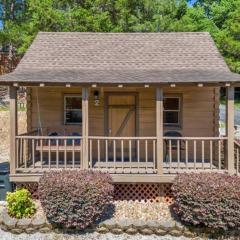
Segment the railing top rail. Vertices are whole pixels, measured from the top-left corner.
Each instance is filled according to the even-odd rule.
[[[228,138],[226,137],[170,137],[164,136],[163,139],[170,140],[225,140]]]
[[[156,137],[117,137],[101,136],[89,136],[88,139],[97,140],[155,140],[158,138]]]
[[[45,140],[59,140],[57,139],[61,140],[63,140],[67,139],[65,140],[71,139],[69,140],[78,139],[82,139],[82,136],[29,136],[23,135],[20,135],[16,136],[16,139],[31,139],[42,140],[40,139]]]

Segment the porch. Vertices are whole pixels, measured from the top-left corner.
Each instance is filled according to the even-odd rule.
[[[44,171],[67,169],[90,169],[103,171],[111,174],[115,182],[171,182],[177,173],[206,171],[211,172],[228,172],[232,174],[239,174],[239,166],[240,146],[234,139],[234,123],[233,119],[234,101],[234,87],[227,87],[227,103],[226,136],[220,136],[209,131],[204,137],[198,131],[194,137],[194,129],[191,136],[167,136],[167,132],[175,131],[175,126],[166,128],[164,124],[164,110],[163,106],[164,96],[169,92],[178,92],[167,87],[157,87],[151,89],[154,104],[155,131],[147,130],[147,134],[139,134],[136,119],[141,119],[138,112],[140,108],[138,98],[125,98],[130,93],[136,93],[135,89],[129,88],[125,95],[120,94],[117,88],[108,92],[100,101],[104,103],[103,134],[96,135],[99,123],[92,125],[93,113],[97,108],[93,109],[92,102],[97,105],[95,95],[96,90],[94,86],[81,88],[82,104],[82,119],[79,134],[72,134],[77,125],[71,127],[54,136],[53,132],[60,132],[51,127],[51,134],[42,127],[37,129],[32,126],[30,131],[22,135],[17,135],[17,112],[16,87],[10,87],[11,129],[11,138],[12,142],[11,149],[11,181],[37,181]],[[125,118],[120,116],[119,109],[125,109],[129,105],[128,111],[123,110]],[[112,100],[106,101],[109,92],[114,92]],[[120,123],[114,128],[114,123],[120,118]],[[121,99],[121,104],[117,103],[115,99]],[[37,105],[44,105],[40,99]],[[47,98],[49,104],[51,107],[51,98]],[[135,114],[130,114],[132,109],[136,110]],[[35,118],[31,116],[31,126]],[[45,118],[50,122],[50,115]],[[112,108],[116,104],[116,111]],[[43,86],[38,89],[47,89]],[[109,122],[112,116],[113,122]],[[205,124],[209,124],[207,118]],[[125,100],[128,103],[122,104]],[[182,131],[177,128],[177,132]]]

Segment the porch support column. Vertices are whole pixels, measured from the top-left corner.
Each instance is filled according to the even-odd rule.
[[[88,169],[89,167],[88,147],[88,129],[89,131],[88,122],[88,88],[84,87],[82,89],[82,138],[83,136],[82,143],[82,165],[83,169]]]
[[[162,88],[159,88],[159,86],[156,90],[156,129],[157,145],[157,149],[156,147],[157,153],[157,168],[158,174],[163,174],[163,92]]]
[[[16,172],[16,160],[17,162],[16,155],[16,137],[18,133],[18,123],[17,118],[18,120],[17,113],[17,88],[12,86],[9,87],[10,106],[10,174],[15,174]]]
[[[229,173],[232,174],[234,174],[235,170],[234,163],[234,87],[227,87],[226,90],[226,124],[227,144],[227,149],[226,168],[227,168]]]

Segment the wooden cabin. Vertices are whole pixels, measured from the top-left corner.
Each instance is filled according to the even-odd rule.
[[[14,72],[0,77],[0,84],[9,86],[10,92],[11,132],[11,169],[10,180],[16,182],[28,182],[37,181],[43,172],[59,169],[93,169],[110,173],[116,183],[170,183],[177,173],[209,171],[226,172],[233,174],[239,173],[239,146],[234,139],[234,87],[240,84],[240,75],[231,73],[216,47],[209,33],[91,33],[69,32],[62,33],[40,32]],[[21,86],[27,87],[27,132],[19,136],[17,125],[17,88]],[[227,93],[226,136],[219,136],[219,121],[220,87],[225,87]]]

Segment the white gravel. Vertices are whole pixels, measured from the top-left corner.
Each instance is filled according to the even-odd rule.
[[[135,235],[129,235],[125,234],[119,235],[114,235],[110,233],[104,234],[95,233],[79,235],[59,234],[52,233],[50,234],[42,234],[38,233],[29,235],[30,234],[24,234],[16,235],[0,230],[0,239],[3,240],[189,240],[189,238],[182,237],[162,236],[150,235],[152,236],[144,236],[139,234]],[[201,239],[199,238],[194,238],[197,239]]]

